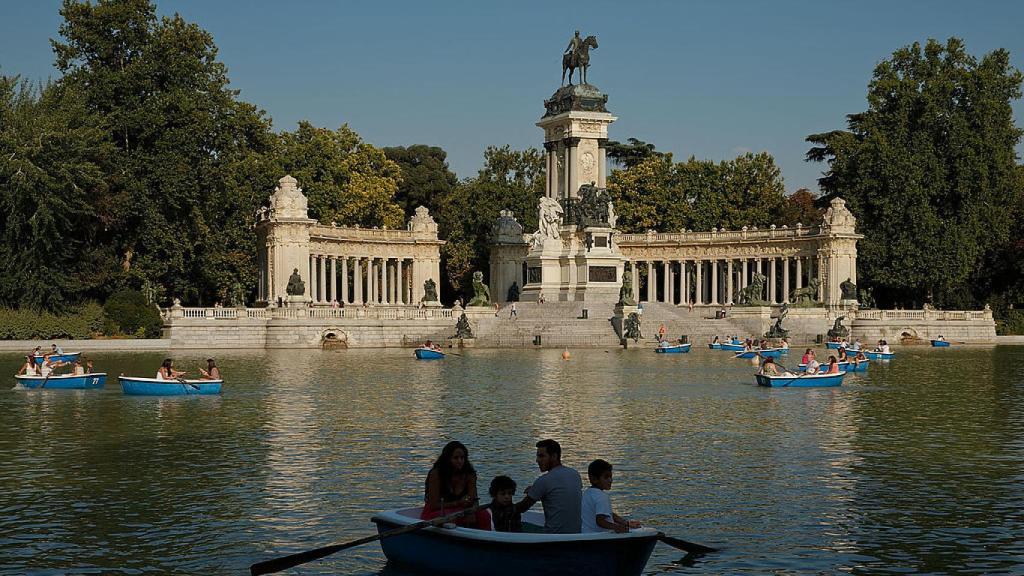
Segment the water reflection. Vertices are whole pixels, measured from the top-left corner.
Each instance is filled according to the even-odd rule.
[[[455,438],[468,444],[484,488],[494,474],[509,474],[524,488],[537,476],[533,443],[549,436],[562,442],[566,463],[583,471],[590,460],[601,457],[615,464],[614,508],[688,540],[723,547],[719,554],[688,560],[664,546],[656,550],[647,573],[743,573],[1022,572],[1024,552],[1017,536],[1024,528],[1024,434],[1024,347],[902,351],[899,360],[848,379],[841,389],[769,390],[753,387],[750,366],[719,352],[701,351],[678,357],[636,351],[577,350],[564,362],[558,350],[471,351],[439,362],[417,362],[408,351],[271,351],[218,357],[229,382],[222,397],[134,398],[122,396],[113,377],[103,391],[3,391],[0,395],[0,481],[10,489],[0,493],[0,571],[221,573],[243,571],[252,561],[373,533],[368,518],[376,510],[419,503],[427,470],[445,442]],[[378,547],[366,546],[305,566],[298,574],[407,574],[402,568],[386,565]],[[96,354],[97,366],[111,373],[149,374],[163,357],[158,354]],[[175,356],[176,366],[200,366],[202,354]],[[18,356],[0,356],[0,373],[17,371]]]

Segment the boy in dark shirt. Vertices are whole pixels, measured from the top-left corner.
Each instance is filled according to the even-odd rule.
[[[517,484],[508,476],[501,475],[494,478],[490,484],[489,493],[492,498],[491,512],[494,531],[511,532],[522,532],[521,513],[517,512],[513,502]]]

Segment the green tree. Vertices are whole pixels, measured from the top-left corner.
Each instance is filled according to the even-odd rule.
[[[692,158],[675,164],[670,154],[651,157],[630,168],[613,172],[609,179],[609,187],[619,218],[619,228],[627,232],[642,232],[648,229],[663,230],[706,230],[713,228],[739,229],[743,226],[767,226],[780,220],[785,207],[784,182],[771,154],[747,154],[721,163]]]
[[[623,168],[627,169],[632,168],[651,158],[662,157],[666,154],[655,151],[655,145],[641,141],[635,138],[629,138],[625,144],[617,141],[610,141],[606,143],[606,155],[608,159]]]
[[[53,41],[57,67],[65,74],[60,85],[84,99],[86,111],[102,118],[106,139],[116,147],[110,159],[106,194],[96,202],[98,219],[103,223],[104,235],[97,240],[116,254],[122,273],[107,289],[148,279],[162,288],[165,295],[181,295],[188,301],[210,301],[236,281],[253,288],[255,247],[252,235],[237,232],[246,229],[272,182],[270,171],[252,168],[259,157],[269,152],[273,143],[269,122],[260,110],[237,100],[210,34],[178,16],[157,18],[154,5],[147,0],[104,0],[94,3],[65,0],[62,9],[61,40]]]
[[[802,187],[792,194],[785,197],[785,203],[782,209],[782,214],[777,224],[784,224],[792,227],[799,223],[807,226],[819,224],[823,216],[823,209],[817,206],[818,197],[808,189]]]
[[[873,287],[879,304],[913,306],[929,300],[941,307],[973,306],[988,296],[974,280],[987,255],[1008,245],[1012,212],[1006,209],[1019,201],[1014,148],[1023,133],[1013,123],[1011,102],[1021,96],[1022,73],[1011,66],[1008,52],[999,48],[978,60],[967,53],[961,40],[952,37],[944,45],[934,40],[901,48],[875,68],[868,90],[868,110],[848,116],[848,130],[810,135],[807,140],[816,145],[807,152],[808,160],[828,163],[828,170],[819,182],[826,195],[842,195],[858,219],[859,231],[866,236],[858,248],[858,273],[861,283]]]
[[[107,185],[104,179],[111,148],[104,139],[101,119],[88,111],[78,95],[53,84],[34,91],[15,77],[0,77],[0,238],[0,305],[61,312],[101,288],[110,271],[110,261],[95,242],[102,232],[102,222],[96,218],[97,206],[107,197]]]
[[[295,132],[286,132],[281,135],[278,155],[283,171],[296,178],[308,198],[310,216],[324,223],[335,222],[339,224],[399,228],[404,225],[404,215],[401,207],[393,201],[401,178],[401,168],[395,163],[387,158],[382,150],[364,142],[345,124],[336,131],[315,127],[308,122],[302,121]]]
[[[438,212],[439,235],[447,241],[442,251],[447,283],[446,294],[459,294],[471,286],[471,272],[479,270],[489,274],[489,240],[492,227],[502,209],[511,210],[526,230],[536,230],[538,200],[544,194],[545,176],[543,155],[538,149],[513,150],[507,145],[500,148],[488,147],[484,154],[484,165],[475,178],[468,179],[455,188],[443,201]]]
[[[400,166],[402,178],[394,199],[402,208],[407,218],[412,216],[416,208],[422,204],[434,214],[445,198],[458,184],[458,177],[449,169],[446,159],[447,155],[445,151],[438,147],[417,144],[407,147],[387,147],[382,150],[387,158]]]

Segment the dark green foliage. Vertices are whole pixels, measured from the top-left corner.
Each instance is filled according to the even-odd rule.
[[[441,148],[417,144],[407,147],[390,147],[382,149],[388,159],[396,163],[401,169],[402,177],[394,201],[401,206],[407,218],[413,215],[416,208],[421,205],[435,213],[444,200],[458,184],[457,176],[450,171],[446,159],[446,152]]]
[[[147,301],[145,296],[141,291],[128,289],[117,292],[110,296],[104,304],[103,309],[105,319],[104,330],[108,335],[137,335],[147,338],[157,338],[161,335],[162,319],[155,305]]]
[[[465,181],[444,198],[438,213],[439,235],[448,241],[442,249],[448,287],[442,292],[449,295],[462,293],[471,287],[471,272],[477,270],[489,273],[489,244],[491,228],[502,209],[511,210],[526,230],[535,230],[537,226],[537,209],[539,197],[544,194],[545,177],[543,153],[533,148],[521,151],[513,150],[507,145],[501,148],[488,147],[484,154],[485,164],[476,177]]]
[[[644,142],[635,138],[629,138],[626,143],[622,143],[615,141],[608,141],[605,148],[607,158],[621,167],[626,169],[630,169],[651,158],[657,158],[664,157],[665,153],[655,152],[655,145]]]
[[[27,308],[17,309],[0,308],[0,340],[80,339],[86,339],[101,332],[104,322],[104,311],[97,303],[89,302],[64,314],[54,314],[46,312],[37,312]]]
[[[748,154],[720,163],[692,158],[685,162],[675,163],[671,154],[652,156],[630,168],[612,172],[608,187],[619,215],[618,229],[628,232],[643,232],[649,229],[668,231],[703,230],[722,227],[733,230],[746,226],[764,227],[782,221],[787,207],[781,173],[769,153]]]
[[[861,286],[872,287],[880,306],[916,306],[929,301],[940,307],[976,307],[995,290],[991,255],[1006,251],[1010,238],[1011,215],[1022,194],[1014,148],[1022,133],[1013,123],[1011,102],[1021,96],[1022,74],[1010,65],[1009,53],[1002,48],[977,59],[967,53],[961,41],[953,37],[944,45],[930,39],[923,48],[918,43],[902,48],[877,66],[868,90],[868,111],[849,115],[848,130],[809,135],[808,141],[817,145],[807,153],[808,160],[828,162],[829,169],[819,183],[826,194],[842,196],[858,219],[858,229],[866,238],[858,246],[858,273]]]
[[[824,209],[816,207],[817,196],[806,188],[802,188],[785,198],[785,203],[780,217],[776,223],[780,225],[784,224],[792,227],[799,223],[805,226],[812,226],[820,223],[823,217]]]

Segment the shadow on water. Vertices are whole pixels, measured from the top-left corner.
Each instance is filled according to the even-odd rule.
[[[446,441],[457,438],[468,445],[484,493],[491,477],[505,473],[518,481],[518,494],[535,479],[534,441],[549,436],[561,441],[566,463],[580,470],[598,456],[615,464],[614,509],[684,539],[726,550],[696,559],[659,544],[645,574],[690,572],[748,574],[933,572],[937,573],[1024,572],[1024,472],[1024,347],[900,349],[897,360],[873,365],[835,389],[765,389],[754,386],[751,365],[721,352],[697,349],[686,355],[656,355],[647,350],[578,350],[565,362],[557,350],[466,350],[464,357],[418,363],[408,350],[274,351],[218,355],[228,382],[221,398],[133,398],[120,395],[116,374],[152,375],[163,354],[94,354],[97,367],[111,374],[106,389],[97,391],[0,390],[0,502],[0,555],[5,573],[239,573],[255,561],[373,534],[373,512],[420,503],[426,471]],[[368,545],[303,566],[300,574],[410,574],[407,569],[387,564],[378,546]],[[195,373],[205,354],[177,354],[176,365]],[[0,354],[0,372],[15,373],[20,358]]]

